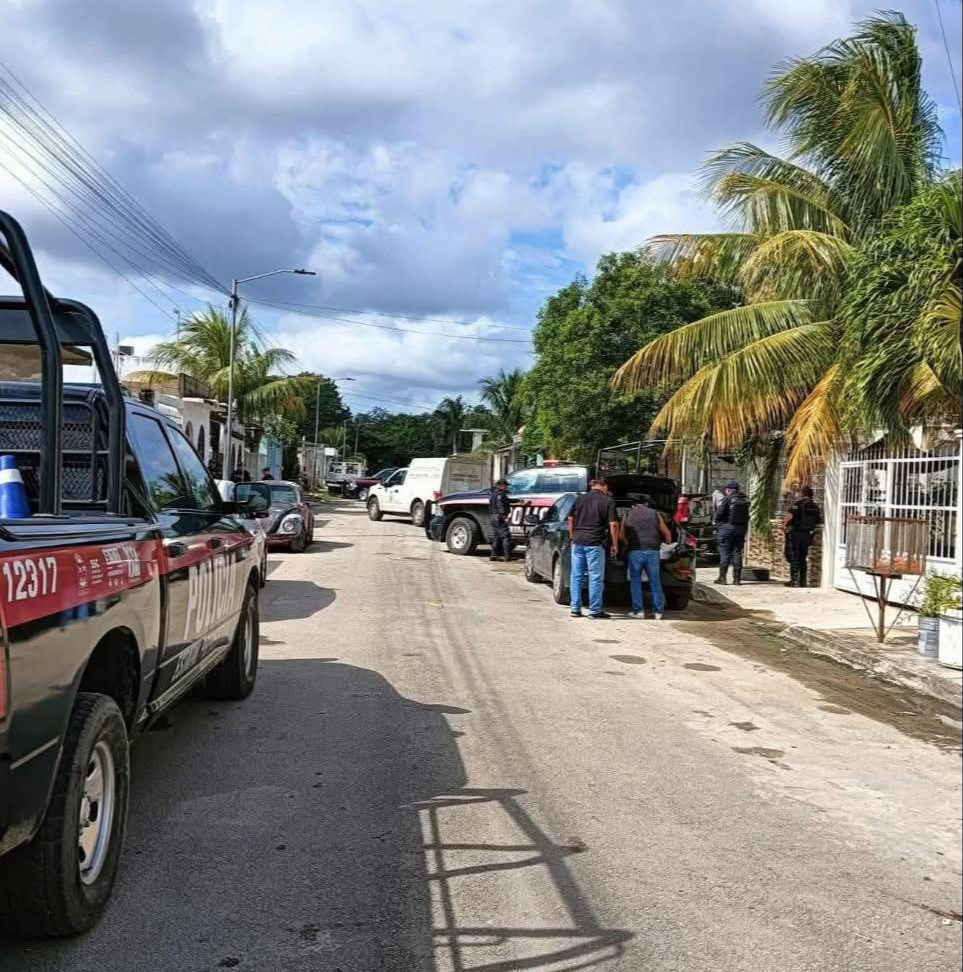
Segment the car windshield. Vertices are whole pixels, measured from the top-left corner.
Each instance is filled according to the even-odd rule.
[[[291,486],[283,484],[271,484],[258,482],[237,484],[235,490],[235,497],[238,503],[247,503],[252,495],[258,495],[264,497],[271,506],[295,505],[298,501],[296,490]]]

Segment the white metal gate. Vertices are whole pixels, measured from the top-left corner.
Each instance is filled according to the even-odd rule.
[[[839,513],[837,535],[835,582],[840,589],[867,594],[873,594],[871,578],[857,571],[854,579],[845,568],[846,525],[849,516],[854,514],[922,518],[929,522],[929,540],[927,571],[942,573],[960,573],[961,569],[961,490],[961,444],[958,436],[926,451],[911,447],[896,451],[882,441],[858,451],[840,464]],[[916,578],[908,578],[893,583],[891,600],[897,603],[906,603]]]

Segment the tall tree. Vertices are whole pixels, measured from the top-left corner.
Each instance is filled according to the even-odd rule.
[[[234,395],[240,421],[263,422],[276,415],[288,415],[299,419],[304,413],[304,397],[312,386],[313,378],[280,375],[276,372],[296,359],[292,352],[278,348],[259,349],[253,338],[250,318],[244,308],[238,316],[235,333]],[[150,356],[155,370],[131,374],[131,378],[175,378],[177,373],[185,373],[206,382],[223,401],[228,395],[230,364],[230,318],[220,309],[209,305],[205,312],[192,315],[183,322],[177,339],[156,345]]]
[[[887,13],[862,22],[853,36],[836,41],[812,56],[781,65],[767,85],[764,99],[766,121],[784,136],[789,152],[786,160],[745,142],[720,152],[705,165],[706,187],[724,214],[739,227],[731,233],[659,236],[649,249],[687,278],[709,273],[742,286],[749,301],[745,305],[703,318],[647,343],[620,368],[615,384],[621,391],[679,386],[656,416],[652,431],[679,438],[703,440],[720,450],[736,449],[785,428],[789,479],[806,479],[844,434],[841,303],[856,255],[894,207],[908,204],[936,173],[941,142],[934,106],[924,92],[914,28],[898,13]]]
[[[524,421],[524,402],[523,397],[524,373],[520,368],[507,372],[501,368],[497,375],[482,378],[479,382],[482,401],[490,408],[493,431],[500,443],[509,443],[522,425]]]
[[[737,292],[709,281],[678,279],[668,268],[640,258],[636,252],[602,256],[592,282],[581,276],[549,298],[540,310],[534,336],[535,362],[525,378],[523,394],[532,402],[532,413],[526,426],[526,444],[543,449],[555,456],[592,462],[599,447],[643,435],[658,408],[659,396],[644,388],[613,395],[610,385],[617,368],[635,348],[657,336],[670,331],[686,321],[734,304]]]
[[[444,398],[434,410],[433,416],[437,433],[437,442],[440,448],[447,452],[457,451],[458,435],[465,426],[467,411],[462,395]]]

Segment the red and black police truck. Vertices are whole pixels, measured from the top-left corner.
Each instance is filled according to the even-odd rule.
[[[97,922],[109,899],[122,852],[130,787],[129,741],[200,682],[217,699],[243,699],[254,689],[258,656],[258,564],[251,535],[235,520],[236,506],[222,501],[208,472],[179,427],[155,410],[122,394],[99,320],[87,306],[51,295],[42,285],[26,236],[13,218],[0,211],[0,267],[19,285],[20,296],[0,297],[0,377],[40,374],[39,381],[0,380],[0,489],[17,489],[21,504],[0,506],[0,605],[0,932],[59,937],[82,932]],[[99,373],[99,385],[64,384],[63,361],[92,361]]]

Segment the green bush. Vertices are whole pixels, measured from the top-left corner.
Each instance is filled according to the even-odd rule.
[[[938,617],[950,610],[961,610],[961,578],[957,576],[930,573],[925,580],[918,610],[921,617]]]

